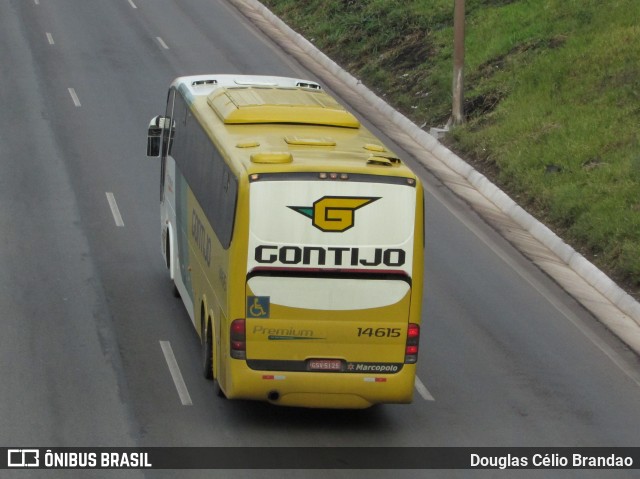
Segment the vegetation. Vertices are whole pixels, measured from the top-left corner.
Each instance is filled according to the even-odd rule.
[[[468,122],[452,131],[447,138],[448,145],[508,192],[513,198],[627,288],[636,298],[640,297],[640,29],[640,1],[631,0],[466,0],[465,114]],[[453,0],[263,0],[264,4],[394,106],[425,128],[446,124],[451,111]]]

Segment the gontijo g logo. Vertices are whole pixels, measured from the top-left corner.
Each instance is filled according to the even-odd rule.
[[[312,219],[313,226],[324,232],[343,232],[353,227],[355,223],[355,210],[363,207],[381,198],[378,197],[346,197],[324,196],[313,203],[312,207],[294,206],[289,206],[289,208],[303,215]]]

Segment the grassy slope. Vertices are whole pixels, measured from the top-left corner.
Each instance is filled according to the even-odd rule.
[[[466,0],[465,110],[469,121],[449,135],[448,145],[468,159],[526,208],[639,297],[640,285],[640,2],[636,0]],[[452,0],[263,0],[264,4],[421,126],[444,125],[450,114],[451,102]]]

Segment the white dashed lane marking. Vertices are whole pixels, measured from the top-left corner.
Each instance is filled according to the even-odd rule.
[[[116,226],[123,227],[124,223],[113,193],[107,191],[106,195]]]
[[[415,387],[417,391],[424,400],[429,401],[435,401],[435,399],[431,394],[426,387],[418,377],[416,375],[415,380]]]
[[[182,404],[186,406],[192,405],[192,401],[181,373],[169,341],[160,341],[160,344],[171,375],[173,380]]]

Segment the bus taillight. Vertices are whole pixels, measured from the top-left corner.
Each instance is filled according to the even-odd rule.
[[[409,322],[407,332],[407,338],[405,352],[405,364],[415,364],[417,360],[419,348],[419,343],[420,327],[418,324],[410,323]]]
[[[246,334],[245,319],[236,319],[231,323],[230,340],[230,354],[232,358],[239,359],[246,359]]]

